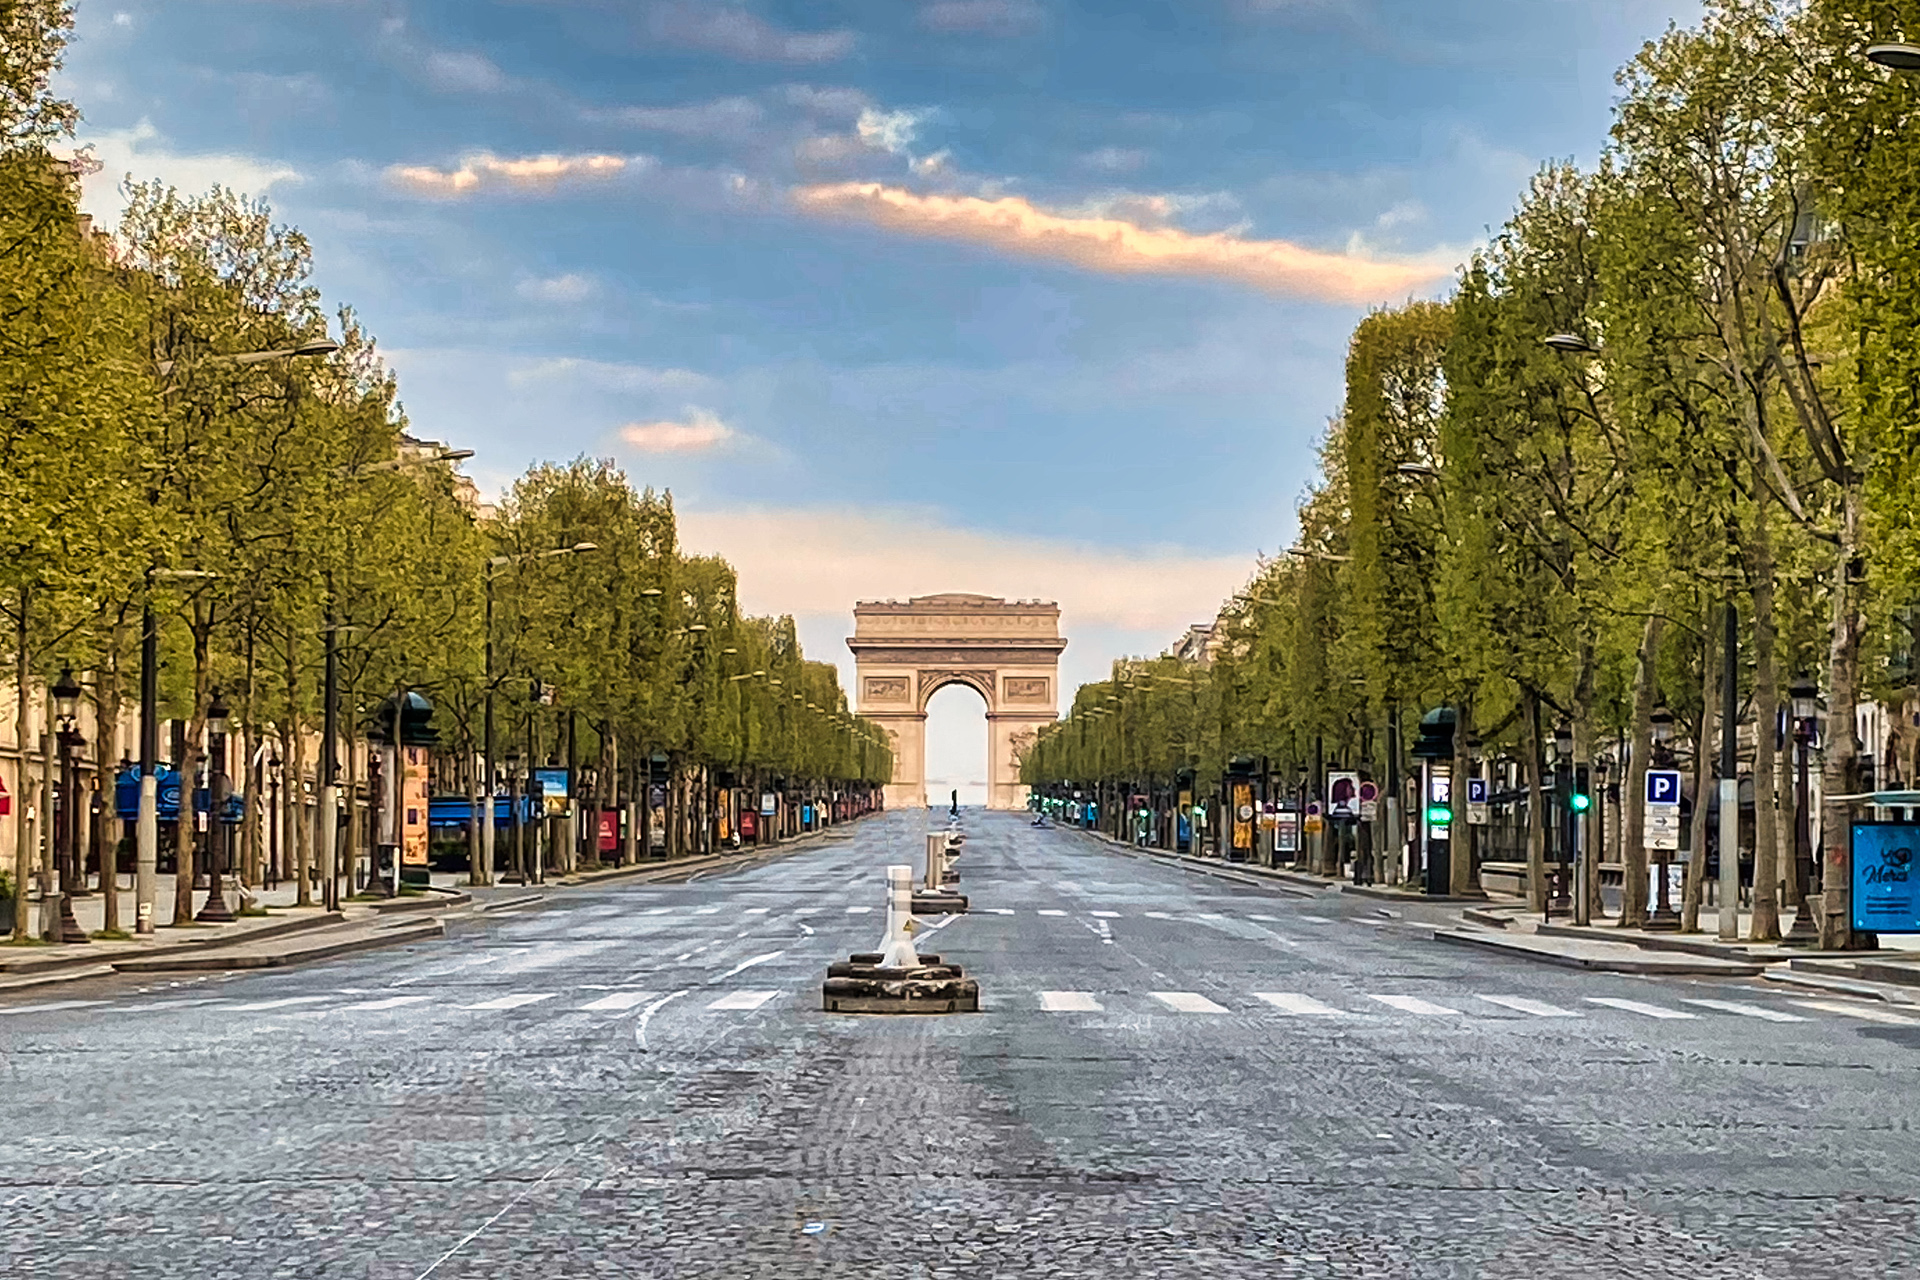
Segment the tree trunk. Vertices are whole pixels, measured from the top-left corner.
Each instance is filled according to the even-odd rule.
[[[16,941],[25,941],[31,937],[31,927],[28,885],[32,868],[28,798],[32,795],[29,766],[29,746],[31,718],[30,681],[32,666],[29,644],[29,613],[32,603],[32,588],[22,587],[19,592],[16,618],[15,657],[16,706],[15,737],[17,752],[13,805],[15,833],[14,893],[12,937]]]
[[[1478,829],[1467,821],[1467,783],[1471,766],[1471,753],[1468,743],[1471,722],[1473,698],[1471,694],[1461,698],[1457,707],[1449,803],[1453,814],[1450,831],[1449,895],[1455,897],[1471,895],[1477,887],[1474,871],[1474,854]]]
[[[1547,901],[1545,853],[1544,798],[1542,783],[1540,705],[1538,694],[1529,687],[1524,694],[1525,743],[1526,747],[1525,775],[1528,792],[1527,845],[1529,906],[1532,911],[1545,913]]]
[[[305,803],[306,747],[299,714],[298,671],[295,629],[290,625],[287,632],[285,652],[285,669],[287,704],[287,733],[290,745],[286,783],[299,819],[291,825],[295,845],[296,889],[296,906],[303,907],[313,906],[311,875],[313,860],[313,822]]]
[[[1755,851],[1752,908],[1749,936],[1750,941],[1772,941],[1780,939],[1777,885],[1780,835],[1775,736],[1779,705],[1778,673],[1776,669],[1773,600],[1774,565],[1768,528],[1766,490],[1756,483],[1756,511],[1750,543],[1755,663],[1754,690],[1755,754],[1753,773],[1755,817]]]
[[[177,764],[180,786],[180,798],[176,828],[176,863],[173,926],[186,926],[192,923],[197,811],[194,802],[208,695],[211,621],[203,611],[197,610],[192,627],[194,667],[192,681],[192,703],[181,761]],[[210,829],[217,816],[212,811],[210,802],[208,820]]]
[[[95,737],[95,772],[100,802],[93,826],[94,843],[99,853],[100,884],[103,895],[103,930],[116,931],[121,928],[117,885],[118,843],[113,834],[115,787],[115,762],[120,753],[119,734],[124,703],[120,655],[125,651],[126,627],[122,625],[115,628],[108,661],[102,673]]]
[[[1636,665],[1633,697],[1630,757],[1621,796],[1622,864],[1623,885],[1621,927],[1638,929],[1646,924],[1648,907],[1648,860],[1645,846],[1644,809],[1646,777],[1651,759],[1651,718],[1654,707],[1658,649],[1665,619],[1656,615],[1646,620]]]
[[[1694,808],[1690,824],[1688,857],[1684,869],[1681,933],[1699,932],[1699,918],[1704,898],[1705,857],[1708,823],[1708,794],[1713,782],[1713,762],[1715,758],[1715,709],[1719,693],[1716,629],[1709,621],[1703,628],[1702,659],[1702,712],[1695,735],[1695,773]],[[1703,613],[1703,619],[1711,618],[1709,611]]]
[[[1872,944],[1871,934],[1856,938],[1851,928],[1850,809],[1847,802],[1836,798],[1851,793],[1858,743],[1855,726],[1856,682],[1860,625],[1855,577],[1861,502],[1860,483],[1856,478],[1842,489],[1842,530],[1836,557],[1836,580],[1833,585],[1828,678],[1828,703],[1823,745],[1821,827],[1820,831],[1822,899],[1820,945],[1827,950]]]

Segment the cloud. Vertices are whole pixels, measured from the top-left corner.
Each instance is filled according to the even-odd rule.
[[[744,61],[767,62],[820,63],[835,61],[851,53],[856,42],[853,32],[845,30],[810,33],[789,32],[776,27],[742,9],[676,0],[652,6],[645,23],[649,36],[662,43],[707,51]]]
[[[661,368],[567,357],[540,360],[508,373],[508,382],[516,386],[556,380],[561,380],[602,390],[622,392],[693,394],[708,392],[718,385],[708,376],[684,368]]]
[[[439,169],[428,166],[390,166],[385,172],[392,183],[419,194],[440,197],[460,197],[475,193],[484,186],[544,190],[572,180],[609,178],[632,168],[648,168],[652,163],[648,158],[598,154],[566,155],[552,154],[510,159],[479,151],[465,158],[457,169]]]
[[[553,277],[522,280],[516,287],[517,294],[525,300],[550,303],[578,303],[592,296],[597,290],[597,283],[592,277],[576,273],[568,273]]]
[[[922,114],[906,110],[884,111],[870,107],[863,110],[855,122],[855,131],[860,141],[872,148],[898,155],[904,154],[915,139],[918,127],[924,118]]]
[[[1008,597],[1057,600],[1075,625],[1112,627],[1163,634],[1169,643],[1191,622],[1213,617],[1221,601],[1244,582],[1253,562],[1250,555],[1205,556],[1171,548],[1135,550],[959,528],[923,512],[834,508],[749,508],[679,510],[681,540],[687,549],[720,554],[737,568],[745,604],[755,612],[800,615],[847,614],[856,599],[897,598],[948,591],[974,591]]]
[[[1150,158],[1150,153],[1143,149],[1107,146],[1088,153],[1080,157],[1080,163],[1088,168],[1107,173],[1133,172],[1144,166]]]
[[[426,56],[421,66],[425,78],[432,87],[445,92],[486,94],[501,92],[510,86],[510,80],[500,68],[485,56],[475,53],[435,51]]]
[[[686,421],[659,421],[628,424],[620,429],[619,436],[630,447],[646,453],[698,453],[710,451],[736,439],[736,432],[708,410],[688,409]]]
[[[263,196],[279,185],[301,181],[301,174],[291,167],[258,158],[231,153],[185,153],[172,150],[152,123],[143,117],[134,127],[83,136],[77,140],[80,147],[90,149],[100,167],[82,182],[82,208],[108,226],[117,222],[126,203],[118,187],[129,176],[139,180],[157,179],[186,192],[201,192],[217,184],[247,195]]]
[[[1174,227],[1144,225],[1119,217],[1074,215],[1040,207],[1023,198],[929,195],[875,183],[853,182],[800,187],[792,195],[803,212],[866,222],[896,233],[976,244],[1020,256],[1060,261],[1089,271],[1221,279],[1271,293],[1347,303],[1379,302],[1399,298],[1445,277],[1453,268],[1436,262],[1385,261],[1317,251],[1282,240],[1251,240],[1230,232],[1197,234]]]
[[[1044,21],[1044,12],[1034,0],[935,0],[921,8],[920,17],[922,24],[933,30],[951,33],[968,33],[1006,37],[1024,34],[1038,28]]]
[[[666,107],[629,107],[585,112],[590,121],[693,138],[737,140],[752,137],[763,123],[766,111],[757,103],[747,98],[731,97],[705,103]]]

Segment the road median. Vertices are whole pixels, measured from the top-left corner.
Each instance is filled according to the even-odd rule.
[[[1470,947],[1542,963],[1591,971],[1646,975],[1705,975],[1727,977],[1753,977],[1765,973],[1767,965],[1759,960],[1699,955],[1688,952],[1650,953],[1630,943],[1577,938],[1515,934],[1462,928],[1433,930],[1432,940],[1448,945]]]

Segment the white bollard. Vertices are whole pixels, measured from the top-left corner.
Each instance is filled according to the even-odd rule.
[[[913,884],[913,872],[910,866],[898,863],[887,868],[888,898],[886,932],[879,948],[882,954],[880,965],[885,968],[917,968],[920,963],[912,942],[912,934],[915,922],[911,912]]]
[[[937,892],[942,886],[945,867],[945,838],[938,833],[927,833],[924,887]]]

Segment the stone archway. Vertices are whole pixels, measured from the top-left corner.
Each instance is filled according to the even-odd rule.
[[[973,688],[986,700],[988,727],[988,807],[1019,810],[1026,804],[1026,789],[1019,781],[1019,756],[1041,727],[1057,719],[1057,662],[1067,642],[1058,633],[1059,606],[1051,602],[1013,601],[968,593],[915,597],[905,602],[859,602],[855,608],[855,635],[847,640],[856,659],[858,713],[884,726],[893,742],[895,777],[886,788],[887,807],[925,807],[925,726],[928,701],[936,690],[958,682]]]

